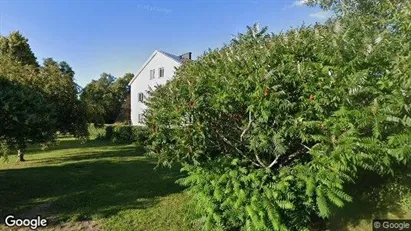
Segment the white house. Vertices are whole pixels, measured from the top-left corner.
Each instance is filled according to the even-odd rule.
[[[143,113],[146,108],[146,106],[143,102],[147,95],[147,91],[151,88],[154,89],[155,86],[165,84],[166,82],[174,77],[175,68],[180,66],[183,60],[187,59],[191,59],[191,52],[180,55],[175,55],[171,54],[161,51],[156,50],[143,65],[129,84],[131,92],[131,123],[134,125],[143,125]]]

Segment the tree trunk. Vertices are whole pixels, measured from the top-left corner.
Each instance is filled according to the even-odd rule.
[[[24,151],[22,149],[18,149],[18,161],[25,161],[24,156]]]

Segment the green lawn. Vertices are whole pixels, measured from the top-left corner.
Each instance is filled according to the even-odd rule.
[[[38,148],[30,148],[26,155],[26,162],[22,163],[16,162],[14,155],[9,157],[9,162],[0,164],[0,219],[11,213],[26,216],[44,215],[51,219],[56,228],[81,226],[81,221],[93,220],[94,229],[119,230],[191,230],[184,218],[184,205],[187,198],[182,192],[183,188],[174,183],[181,175],[177,169],[169,169],[161,168],[154,171],[155,161],[147,159],[142,152],[131,145],[114,145],[110,143],[98,141],[92,141],[82,144],[75,139],[61,139],[58,146],[42,151]]]
[[[330,219],[329,226],[331,230],[352,231],[367,231],[372,230],[372,219],[411,219],[411,166],[408,168],[397,169],[397,173],[395,177],[388,176],[386,177],[379,177],[374,174],[366,174],[358,179],[355,186],[349,188],[349,194],[353,196],[354,201],[336,212],[336,215]]]
[[[38,147],[31,147],[26,154],[26,162],[22,163],[16,161],[15,155],[10,155],[8,163],[0,163],[0,223],[6,215],[13,213],[23,217],[41,215],[50,219],[52,229],[59,230],[149,230],[199,230],[199,225],[192,224],[185,216],[191,212],[186,208],[189,198],[183,193],[183,189],[174,182],[182,176],[177,168],[173,169],[161,168],[154,170],[155,162],[144,156],[142,151],[137,149],[132,145],[114,145],[110,143],[94,140],[82,145],[79,141],[69,138],[64,138],[55,146],[43,151]],[[371,181],[369,177],[352,189],[350,193],[355,196],[356,200],[341,210],[327,223],[330,230],[371,230],[371,218],[411,218],[411,171],[406,170],[400,180],[393,182],[389,179],[383,182],[378,177]],[[0,230],[8,230],[1,223]]]

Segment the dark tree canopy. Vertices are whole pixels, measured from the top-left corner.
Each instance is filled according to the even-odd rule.
[[[94,80],[85,87],[80,97],[82,102],[84,102],[87,107],[87,113],[89,121],[96,124],[113,123],[117,121],[117,119],[125,118],[122,111],[122,108],[126,108],[125,102],[127,101],[127,97],[129,93],[128,82],[135,76],[129,72],[122,77],[117,79],[113,76],[104,72],[98,80]]]

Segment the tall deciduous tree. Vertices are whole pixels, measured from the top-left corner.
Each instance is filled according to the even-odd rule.
[[[28,42],[28,39],[23,36],[19,31],[11,32],[7,37],[3,36],[0,36],[0,56],[7,56],[13,60],[23,65],[29,65],[38,66],[37,59],[32,51]]]
[[[81,95],[81,99],[87,106],[88,115],[89,121],[97,124],[110,123],[114,123],[121,113],[122,108],[126,100],[129,93],[128,86],[129,81],[135,76],[129,73],[124,75],[124,77],[115,79],[115,77],[104,72],[98,80],[94,80],[85,87]]]
[[[84,107],[78,98],[77,93],[77,86],[74,80],[74,72],[70,66],[64,61],[59,63],[50,58],[46,58],[40,69],[40,77],[44,80],[43,89],[51,101],[56,105],[57,111],[57,125],[58,131],[65,133],[69,133],[79,137],[83,136],[87,134],[86,116]]]
[[[87,136],[87,124],[84,104],[80,102],[77,96],[77,86],[74,81],[74,72],[70,66],[65,62],[56,63],[52,58],[46,59],[43,66],[39,66],[26,38],[25,38],[18,32],[12,32],[8,37],[0,36],[0,75],[2,79],[1,92],[1,111],[2,125],[0,135],[0,142],[15,146],[19,149],[19,159],[24,161],[24,150],[28,143],[45,142],[53,140],[56,132],[70,133],[78,137],[83,137]]]
[[[55,106],[38,87],[17,80],[26,77],[18,75],[30,75],[30,69],[24,71],[0,73],[0,141],[18,149],[18,157],[20,161],[24,161],[24,151],[29,143],[49,142],[55,138],[56,128],[56,114]],[[5,63],[0,61],[0,65],[10,65],[10,63]],[[19,68],[9,68],[12,70],[19,70]],[[16,67],[20,66],[20,64],[15,63]]]

